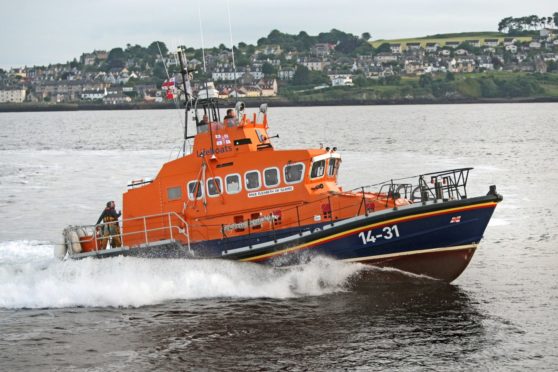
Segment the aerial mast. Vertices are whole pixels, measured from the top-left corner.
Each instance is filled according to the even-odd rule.
[[[191,108],[192,104],[192,91],[191,87],[190,78],[187,68],[186,58],[182,49],[180,47],[177,51],[177,53],[180,65],[180,73],[182,77],[183,87],[184,92],[185,96],[185,119],[184,134],[183,151],[183,155],[186,155],[186,143],[189,138],[188,135],[188,113]]]

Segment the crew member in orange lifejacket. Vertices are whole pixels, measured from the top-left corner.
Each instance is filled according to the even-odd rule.
[[[100,242],[100,249],[105,249],[107,243],[110,237],[111,241],[111,248],[120,247],[122,244],[120,234],[120,230],[118,222],[118,218],[122,215],[120,211],[117,213],[115,209],[115,201],[108,201],[106,206],[99,218],[96,224],[99,225],[101,221],[105,224],[101,228],[102,238]]]

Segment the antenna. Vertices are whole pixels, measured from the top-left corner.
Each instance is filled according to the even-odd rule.
[[[167,81],[171,82],[170,81],[170,77],[166,63],[166,61],[163,56],[162,53],[159,43],[159,41],[156,41],[156,42],[158,48],[159,54],[163,63],[163,64],[167,78]],[[173,97],[173,101],[175,104],[180,124],[183,125],[184,123],[181,116],[180,117],[179,97]]]
[[[204,73],[207,73],[205,55],[205,51],[204,42],[203,29],[202,25],[201,12],[200,1],[198,0],[198,15],[200,31],[201,40],[202,50],[202,57],[203,63]]]
[[[186,143],[188,139],[188,131],[187,133],[188,125],[188,114],[191,107],[192,92],[190,83],[189,76],[187,69],[187,64],[185,60],[185,56],[183,51],[180,48],[177,53],[180,64],[180,72],[182,76],[184,93],[186,102],[184,129],[183,155],[186,155]]]
[[[232,32],[232,25],[230,11],[230,2],[231,1],[227,0],[227,9],[229,25],[229,30],[231,49],[232,60],[234,75],[234,81],[233,85],[234,85],[235,97],[238,101],[237,80],[237,74],[235,60],[234,50],[234,46]]]

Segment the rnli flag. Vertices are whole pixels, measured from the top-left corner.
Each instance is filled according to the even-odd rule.
[[[174,77],[170,79],[164,82],[163,81],[162,87],[166,87],[167,89],[174,86],[175,84],[175,79]]]

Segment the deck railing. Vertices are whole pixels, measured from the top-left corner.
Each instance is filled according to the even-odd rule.
[[[174,212],[163,213],[125,219],[121,221],[116,221],[94,225],[70,226],[64,230],[65,243],[70,244],[74,243],[70,237],[70,232],[74,231],[78,235],[81,246],[89,246],[95,251],[103,250],[114,239],[120,239],[123,246],[126,245],[126,240],[130,240],[134,242],[133,246],[147,245],[156,241],[160,241],[162,236],[167,238],[171,241],[179,240],[182,243],[187,245],[188,250],[190,250],[190,235],[188,223],[178,214]],[[138,229],[126,229],[126,225],[135,222],[136,227],[139,225],[144,227]],[[115,225],[120,226],[120,222],[124,224],[124,229],[118,233],[110,233],[116,230]],[[155,235],[156,239],[150,239],[150,235]]]

